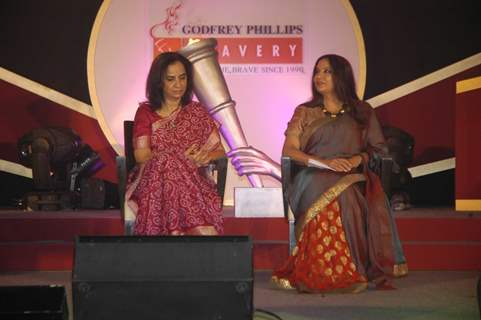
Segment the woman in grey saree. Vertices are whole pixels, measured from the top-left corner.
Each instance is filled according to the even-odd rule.
[[[283,154],[306,166],[296,174],[290,187],[289,202],[296,219],[297,244],[287,262],[273,274],[272,281],[282,288],[293,288],[305,292],[327,292],[331,291],[360,292],[371,282],[380,288],[390,288],[389,277],[407,275],[407,266],[387,199],[382,189],[379,178],[368,168],[369,159],[375,154],[386,153],[387,149],[381,129],[373,109],[370,105],[357,98],[352,70],[348,60],[336,55],[326,55],[317,59],[312,80],[312,100],[296,108],[286,132]]]

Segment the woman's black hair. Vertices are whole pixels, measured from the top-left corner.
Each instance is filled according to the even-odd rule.
[[[353,71],[351,65],[348,60],[341,56],[334,54],[327,54],[318,58],[314,66],[311,81],[311,85],[312,99],[302,105],[309,107],[317,107],[323,105],[323,95],[317,91],[314,81],[317,66],[320,60],[324,59],[328,60],[332,70],[332,75],[334,86],[334,90],[337,97],[347,108],[347,111],[353,116],[356,121],[364,126],[367,121],[365,115],[361,114],[357,107],[359,104],[360,100],[356,92],[356,86]]]
[[[192,65],[190,61],[179,53],[173,52],[166,52],[158,55],[154,60],[151,65],[146,84],[146,97],[153,111],[160,109],[165,99],[163,90],[165,78],[168,66],[176,62],[180,62],[184,67],[186,72],[187,82],[186,90],[181,99],[181,105],[182,107],[188,104],[192,101],[193,92],[192,75]]]

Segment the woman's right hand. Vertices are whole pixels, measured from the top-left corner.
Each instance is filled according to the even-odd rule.
[[[203,148],[199,148],[197,144],[195,144],[191,146],[184,152],[184,156],[191,161],[198,167],[201,167],[207,165],[211,159],[210,154],[208,151]]]

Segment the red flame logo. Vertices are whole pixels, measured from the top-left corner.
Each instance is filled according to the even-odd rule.
[[[182,6],[182,3],[179,3],[179,4],[171,6],[166,9],[166,16],[165,20],[159,23],[154,25],[150,30],[150,34],[152,38],[156,38],[154,34],[155,30],[160,27],[163,27],[168,34],[171,34],[174,30],[175,26],[179,25],[179,21],[178,12]]]

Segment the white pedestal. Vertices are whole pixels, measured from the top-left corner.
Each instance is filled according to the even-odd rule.
[[[282,188],[248,188],[238,187],[234,189],[234,205],[235,217],[284,217],[282,194]]]

